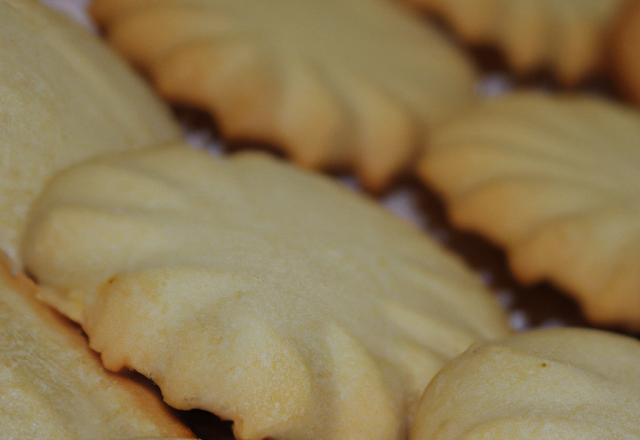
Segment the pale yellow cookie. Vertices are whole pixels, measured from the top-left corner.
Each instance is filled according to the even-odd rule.
[[[0,379],[2,383],[0,395],[0,415],[1,437],[5,439],[94,440],[128,439],[146,437],[175,437],[194,438],[192,434],[161,401],[158,393],[132,376],[121,376],[104,370],[96,353],[90,350],[86,340],[74,326],[34,298],[36,287],[23,276],[11,277],[7,268],[0,260]]]
[[[434,12],[443,17],[455,30],[462,39],[470,43],[495,45],[504,51],[510,65],[520,74],[532,73],[547,67],[565,84],[574,84],[604,67],[606,41],[615,16],[624,0],[401,0]]]
[[[463,352],[473,341],[501,336],[508,332],[502,309],[480,281],[454,256],[409,224],[331,179],[298,170],[264,154],[246,153],[223,159],[180,145],[107,156],[72,168],[53,179],[38,202],[24,242],[24,257],[30,271],[51,290],[40,297],[82,325],[108,369],[132,368],[157,382],[167,402],[178,409],[203,408],[233,422],[238,439],[402,439],[413,409],[425,385],[447,360]]]
[[[121,150],[180,138],[180,133],[167,108],[131,70],[95,36],[34,0],[0,0],[0,249],[9,255],[13,268],[21,266],[17,254],[18,241],[31,203],[47,179],[56,171],[87,157],[101,152]]]
[[[428,386],[420,401],[411,430],[410,440],[600,440],[604,439],[631,440],[640,438],[640,342],[632,338],[602,331],[572,328],[529,331],[500,341],[477,344],[443,368]]]
[[[435,133],[432,146],[420,163],[419,174],[444,196],[451,218],[456,225],[482,233],[506,249],[511,267],[521,282],[532,283],[547,279],[565,289],[580,302],[588,318],[599,324],[621,325],[640,331],[640,172],[640,112],[616,103],[589,96],[556,96],[522,92],[487,101],[465,116]]]
[[[91,10],[99,25],[104,26],[108,38],[122,54],[147,72],[161,93],[171,100],[202,107],[214,115],[226,137],[236,140],[257,140],[283,150],[298,164],[310,168],[348,168],[355,170],[368,188],[381,189],[416,156],[427,138],[431,127],[449,117],[473,99],[474,69],[463,53],[449,42],[430,23],[413,16],[387,0],[272,0],[267,4],[261,0],[97,0]]]

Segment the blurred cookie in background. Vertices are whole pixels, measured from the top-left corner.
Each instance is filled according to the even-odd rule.
[[[587,317],[595,324],[624,327],[633,331],[640,330],[640,246],[640,182],[637,171],[640,166],[640,150],[636,147],[640,133],[640,111],[602,98],[576,95],[554,95],[530,92],[517,92],[488,100],[469,113],[434,133],[432,144],[419,164],[418,174],[443,197],[452,222],[459,227],[475,231],[487,237],[506,250],[511,269],[520,282],[532,283],[548,280],[570,293],[579,301]]]
[[[636,0],[627,0],[624,6],[620,12],[617,19],[617,23],[611,39],[611,48],[610,61],[612,68],[612,73],[617,86],[621,89],[625,97],[640,107],[640,1]]]
[[[410,5],[436,14],[452,27],[462,40],[473,45],[490,45],[498,47],[505,55],[512,69],[520,76],[547,69],[564,85],[575,85],[605,67],[606,55],[605,49],[616,15],[625,0],[401,0]]]
[[[0,7],[0,112],[0,137],[2,144],[0,155],[0,248],[7,254],[14,270],[22,266],[17,250],[19,238],[31,205],[47,179],[55,172],[73,163],[102,152],[136,148],[180,138],[180,131],[168,108],[138,76],[108,47],[97,37],[70,20],[44,6],[38,0],[0,0]]]
[[[312,169],[353,171],[370,190],[383,190],[393,178],[404,171],[427,142],[432,127],[451,117],[473,101],[476,75],[470,59],[432,24],[385,0],[277,0],[199,1],[97,0],[91,7],[92,16],[121,54],[146,73],[163,96],[175,103],[187,104],[208,110],[216,119],[225,138],[231,141],[245,140],[263,143],[285,152],[294,163]]]

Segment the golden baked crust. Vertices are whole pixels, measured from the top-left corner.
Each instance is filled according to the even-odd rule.
[[[564,440],[637,439],[640,435],[640,423],[637,416],[640,412],[640,342],[630,337],[594,330],[571,328],[543,329],[515,335],[503,340],[474,345],[462,355],[445,366],[432,381],[421,398],[411,430],[410,440],[484,440],[497,439],[524,440]]]
[[[98,24],[105,27],[108,39],[122,54],[147,72],[160,92],[168,99],[201,107],[212,112],[227,138],[265,142],[285,151],[295,163],[310,168],[348,168],[356,171],[368,188],[380,189],[412,160],[425,143],[431,127],[449,117],[472,100],[475,75],[471,62],[432,26],[385,0],[274,0],[267,7],[262,0],[98,0],[92,6],[92,13]]]
[[[636,330],[640,329],[640,196],[640,151],[637,147],[640,136],[640,112],[600,98],[585,96],[557,96],[522,92],[487,101],[464,117],[434,133],[433,144],[420,163],[418,174],[444,196],[452,221],[460,227],[478,231],[506,249],[512,271],[522,282],[533,283],[547,279],[565,289],[579,301],[588,318],[599,324],[623,325]]]
[[[171,118],[168,110],[136,75],[96,37],[34,0],[1,0],[0,5],[0,135],[3,144],[0,153],[0,249],[9,255],[13,268],[20,268],[17,250],[19,237],[31,203],[49,177],[56,171],[87,157],[103,152],[133,148],[180,138],[179,129]]]
[[[474,44],[494,44],[504,51],[510,65],[520,74],[532,73],[547,67],[565,84],[574,84],[604,67],[606,42],[615,16],[624,0],[403,0],[411,4],[435,12],[444,18],[465,41]]]
[[[52,179],[35,208],[22,250],[29,269],[50,291],[41,297],[81,324],[109,370],[131,367],[156,381],[168,403],[180,409],[203,408],[234,422],[234,431],[240,439],[293,439],[402,438],[419,394],[445,361],[462,352],[474,340],[501,336],[509,332],[502,309],[480,281],[457,259],[411,225],[330,179],[298,170],[260,153],[247,153],[228,158],[218,158],[181,145],[106,156],[72,168]]]
[[[75,327],[34,298],[36,287],[22,275],[12,278],[8,269],[0,260],[0,377],[2,381],[0,396],[0,424],[3,438],[77,440],[152,437],[175,437],[194,438],[189,429],[181,424],[155,391],[132,378],[104,371],[96,353],[90,350],[86,340]]]

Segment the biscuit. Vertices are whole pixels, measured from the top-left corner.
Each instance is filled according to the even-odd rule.
[[[422,147],[431,127],[452,115],[472,101],[475,73],[468,59],[432,26],[385,0],[307,0],[275,0],[266,8],[262,0],[220,1],[216,0],[97,0],[90,9],[98,24],[104,27],[109,41],[127,58],[146,72],[162,95],[170,100],[206,109],[214,115],[227,139],[258,141],[282,150],[297,164],[312,169],[349,169],[356,172],[369,189],[381,189],[412,160]]]
[[[3,381],[0,396],[0,423],[3,439],[86,439],[107,440],[116,438],[163,437],[175,437],[194,438],[192,434],[161,401],[155,390],[130,377],[117,375],[104,370],[95,352],[90,350],[85,339],[75,327],[33,297],[36,287],[22,275],[14,279],[9,273],[9,269],[0,260],[0,377]]]
[[[640,1],[636,0],[627,0],[621,10],[618,16],[611,40],[611,61],[613,74],[616,84],[630,101],[640,106],[640,55],[640,11]]]
[[[179,409],[202,408],[232,421],[238,439],[385,439],[404,438],[412,409],[429,380],[447,360],[465,350],[473,341],[508,334],[505,315],[491,293],[460,261],[407,222],[379,207],[376,203],[323,176],[299,170],[262,153],[248,152],[225,159],[179,145],[111,155],[73,167],[53,178],[37,203],[23,243],[24,258],[31,273],[50,290],[40,297],[82,325],[108,370],[131,368],[156,381],[167,403]]]
[[[556,328],[517,334],[504,340],[477,344],[443,368],[425,390],[417,410],[411,430],[410,440],[500,439],[521,440],[635,439],[640,437],[640,423],[637,416],[640,412],[640,342],[627,336],[595,330],[572,328]]]
[[[34,0],[0,0],[0,11],[0,137],[2,143],[0,155],[0,249],[10,256],[12,268],[18,269],[20,264],[17,252],[19,238],[31,203],[49,177],[57,170],[97,153],[144,146],[153,143],[179,139],[180,132],[168,109],[130,68],[95,36]]]
[[[420,161],[418,173],[443,196],[454,225],[482,233],[505,249],[513,272],[522,282],[531,283],[547,280],[564,289],[578,300],[589,319],[598,324],[619,325],[640,331],[640,181],[637,176],[640,165],[640,113],[631,108],[600,98],[585,96],[559,96],[522,92],[486,101],[468,114],[434,133],[432,146]]]
[[[547,67],[562,83],[572,85],[604,67],[606,41],[615,16],[624,0],[435,0],[403,0],[410,4],[433,12],[444,18],[462,39],[472,44],[484,44],[495,45],[505,53],[508,63],[520,74],[529,74]]]

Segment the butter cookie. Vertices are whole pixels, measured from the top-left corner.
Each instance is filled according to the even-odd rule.
[[[214,115],[224,136],[230,139],[258,141],[283,150],[297,164],[314,169],[349,169],[356,172],[368,188],[380,189],[412,160],[422,147],[432,126],[444,120],[472,101],[475,73],[469,59],[433,26],[386,0],[273,0],[266,3],[262,0],[97,0],[91,7],[92,15],[105,30],[108,39],[120,52],[150,76],[160,93],[170,100],[203,108]]]
[[[492,44],[503,50],[510,65],[520,74],[528,74],[548,67],[562,83],[572,85],[605,67],[607,41],[616,16],[624,0],[403,0],[410,4],[436,13],[448,22],[462,39],[472,44]]]
[[[573,328],[557,328],[526,332],[498,341],[476,344],[441,370],[427,388],[417,409],[410,435],[410,440],[474,440],[487,439],[534,440],[563,440],[636,439],[640,437],[640,423],[637,416],[640,412],[640,342],[630,337],[602,331]]]
[[[24,241],[24,258],[30,271],[48,290],[39,297],[82,325],[108,370],[131,368],[156,381],[167,403],[179,409],[202,408],[232,421],[238,439],[401,439],[406,433],[411,414],[424,387],[447,360],[461,353],[474,341],[503,336],[509,332],[504,313],[491,293],[467,267],[412,225],[327,177],[299,170],[262,153],[249,152],[226,158],[178,145],[108,155],[71,168],[53,178],[38,202]]]
[[[511,268],[520,280],[527,283],[549,280],[570,293],[579,301],[588,318],[598,324],[625,326],[633,330],[640,330],[640,151],[640,111],[600,98],[585,96],[558,96],[529,92],[520,92],[489,100],[464,116],[434,133],[432,146],[420,162],[419,174],[443,196],[454,224],[484,234],[506,250]]]

